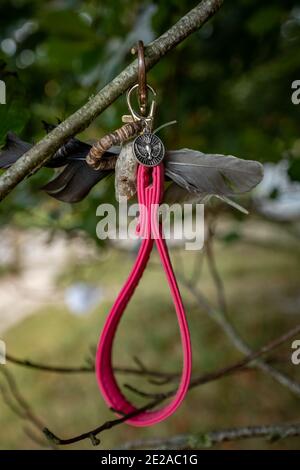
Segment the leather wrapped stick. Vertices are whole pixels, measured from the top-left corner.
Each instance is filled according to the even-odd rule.
[[[86,158],[87,163],[94,169],[97,170],[101,168],[101,160],[104,154],[113,146],[119,145],[127,141],[138,134],[142,130],[143,126],[143,120],[136,120],[138,121],[129,122],[125,124],[121,127],[115,131],[105,136],[98,141],[93,145]]]

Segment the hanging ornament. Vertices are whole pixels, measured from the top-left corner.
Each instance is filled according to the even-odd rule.
[[[131,127],[132,131],[130,138],[135,130],[139,133],[134,140],[128,143],[124,143],[120,153],[121,160],[116,164],[116,181],[117,199],[124,191],[118,179],[125,176],[127,183],[125,190],[126,195],[131,195],[135,190],[134,186],[131,192],[128,183],[133,175],[136,177],[136,184],[140,213],[138,229],[138,233],[141,239],[141,243],[138,254],[130,274],[115,302],[107,318],[100,338],[96,355],[96,373],[100,390],[109,407],[119,411],[121,415],[131,415],[125,422],[137,426],[148,426],[164,420],[176,410],[184,398],[189,386],[191,370],[191,347],[188,326],[182,301],[167,249],[158,215],[158,205],[162,202],[164,189],[164,169],[163,160],[165,152],[163,142],[152,132],[155,107],[155,101],[152,102],[149,114],[145,116],[147,108],[146,96],[139,92],[140,114],[136,113],[131,104],[131,96],[133,91],[140,88],[138,83],[127,92],[127,100],[133,123],[140,123]],[[157,248],[173,300],[180,330],[183,353],[183,366],[181,378],[177,392],[169,404],[158,410],[153,411],[146,410],[141,412],[125,398],[119,387],[115,377],[112,365],[112,352],[113,344],[119,322],[140,280],[147,265],[154,243]],[[97,168],[102,156],[92,150],[100,147],[97,143],[88,154],[87,161]],[[143,62],[139,67],[139,83],[141,83],[141,74],[146,81],[146,74],[142,72],[144,68],[143,46],[139,42],[139,63]],[[145,83],[141,90],[148,88]],[[118,168],[125,168],[125,173]],[[136,160],[133,164],[133,155]]]
[[[131,272],[115,302],[106,320],[99,342],[96,358],[96,371],[99,387],[109,407],[119,411],[120,415],[129,414],[128,423],[137,426],[145,426],[157,423],[171,415],[178,407],[184,398],[189,386],[191,370],[191,348],[188,326],[182,301],[173,270],[157,213],[158,206],[162,201],[173,202],[207,202],[211,197],[215,196],[245,213],[245,210],[231,198],[254,188],[263,178],[263,168],[260,163],[231,156],[207,154],[192,149],[165,150],[163,142],[153,130],[153,123],[156,110],[156,93],[147,83],[143,44],[140,40],[138,47],[138,83],[127,92],[127,100],[129,115],[123,116],[123,126],[91,145],[72,137],[61,147],[44,166],[59,169],[59,173],[42,188],[51,196],[66,202],[79,202],[86,196],[94,185],[115,171],[115,188],[117,200],[131,199],[137,192],[140,214],[138,232],[141,242],[137,257]],[[148,410],[140,411],[124,397],[116,381],[112,366],[112,347],[118,324],[144,272],[154,244],[157,248],[170,290],[179,324],[183,354],[183,364],[181,377],[177,391],[169,404],[158,410]],[[22,141],[10,131],[0,155],[0,168],[8,168],[30,148],[31,144]],[[139,113],[132,106],[131,97],[137,91]],[[152,94],[152,101],[148,112],[148,93]],[[46,131],[52,130],[55,126],[44,123]],[[164,194],[165,180],[172,181]]]

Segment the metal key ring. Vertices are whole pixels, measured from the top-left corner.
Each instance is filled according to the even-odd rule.
[[[153,120],[156,107],[156,103],[155,99],[152,100],[150,108],[149,113],[146,117],[136,112],[133,108],[131,102],[131,98],[133,91],[134,91],[139,88],[139,84],[138,83],[131,87],[128,91],[126,97],[128,107],[131,114],[135,122],[136,121],[141,120],[145,120],[148,124],[148,121],[150,124]],[[151,86],[147,84],[146,86],[148,90],[150,90],[154,97],[156,96],[156,92],[155,91]]]

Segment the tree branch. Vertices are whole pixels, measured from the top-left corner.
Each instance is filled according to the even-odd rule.
[[[156,394],[142,392],[132,387],[130,387],[132,391],[134,391],[146,398],[150,398],[152,400],[143,407],[136,410],[132,413],[113,420],[108,421],[97,427],[91,430],[66,439],[63,439],[57,436],[47,428],[44,431],[45,435],[57,445],[67,445],[87,439],[90,439],[94,445],[98,445],[100,441],[98,437],[103,431],[110,429],[121,424],[131,417],[137,415],[142,411],[148,410],[154,407],[176,393],[176,390],[172,390],[168,392]],[[199,376],[192,379],[189,390],[198,386],[214,381],[241,369],[258,357],[277,348],[282,344],[293,337],[300,332],[300,324],[294,328],[278,338],[274,340],[249,356],[234,364],[214,372]]]
[[[147,449],[151,448],[160,449],[187,449],[185,450],[206,448],[216,444],[219,444],[224,442],[255,438],[265,438],[272,441],[272,442],[290,437],[295,437],[300,435],[300,423],[284,424],[266,425],[250,426],[234,428],[230,428],[197,434],[190,434],[180,435],[168,438],[152,438],[141,440],[132,441],[124,444],[118,447],[119,450],[142,449]]]
[[[241,370],[262,356],[273,351],[289,340],[290,340],[300,333],[300,324],[291,329],[279,337],[273,340],[256,351],[252,351],[252,353],[237,362],[206,374],[202,374],[197,376],[193,376],[190,383],[189,390],[196,387],[212,382]],[[156,393],[144,392],[125,383],[126,388],[145,398],[158,399],[165,399],[171,397],[176,393],[176,388],[163,393]]]
[[[79,373],[92,372],[95,370],[93,366],[86,365],[80,366],[54,366],[46,364],[25,359],[21,359],[16,357],[9,354],[6,354],[5,358],[7,362],[32,369],[46,372],[61,373]]]
[[[90,98],[88,102],[59,125],[26,153],[0,177],[0,200],[4,199],[16,185],[28,175],[40,167],[71,137],[83,130],[102,112],[118,98],[123,93],[137,81],[137,60],[135,60],[99,92],[94,96]],[[145,50],[145,62],[147,70],[151,69],[162,57],[175,47],[187,37],[202,26],[219,9],[224,0],[204,0],[191,10],[166,32],[161,36],[150,44]]]
[[[121,424],[129,418],[138,414],[141,412],[152,408],[175,393],[175,389],[166,393],[156,394],[145,394],[146,398],[150,398],[153,400],[141,408],[136,410],[131,414],[122,416],[119,418],[105,422],[99,426],[91,430],[67,439],[62,439],[58,437],[48,429],[43,426],[42,422],[33,412],[24,398],[22,397],[12,376],[6,369],[2,368],[1,370],[8,381],[10,391],[16,402],[17,407],[11,400],[5,389],[0,386],[0,390],[4,400],[7,404],[18,416],[31,422],[39,431],[43,431],[53,445],[67,445],[87,439],[90,439],[94,446],[100,443],[98,436],[104,431]],[[231,365],[213,372],[193,377],[190,385],[190,389],[200,386],[219,379],[223,377],[241,370],[258,357],[274,350],[287,341],[300,333],[300,325],[299,325],[272,341],[257,351],[237,362]],[[141,370],[144,370],[144,366],[141,366]],[[137,393],[142,394],[138,390]]]
[[[19,358],[9,354],[5,354],[6,361],[16,365],[35,370],[40,371],[53,373],[66,374],[89,373],[93,373],[95,370],[94,364],[78,366],[56,366]],[[114,372],[123,375],[145,376],[153,379],[168,381],[176,379],[179,375],[178,373],[166,372],[162,372],[150,369],[143,364],[141,360],[135,357],[133,358],[137,365],[136,367],[128,367],[114,366]]]
[[[62,439],[58,437],[47,428],[46,427],[43,431],[46,437],[52,442],[57,445],[69,445],[86,439],[90,439],[93,445],[100,445],[100,440],[97,436],[103,432],[112,428],[141,413],[154,407],[162,401],[161,399],[156,399],[143,407],[136,409],[133,412],[116,419],[104,422],[103,424],[89,431],[75,436],[67,439]],[[116,412],[118,410],[112,410]]]
[[[195,299],[198,304],[208,315],[212,319],[221,327],[235,348],[246,356],[252,355],[253,351],[243,339],[236,330],[229,319],[226,311],[227,309],[223,283],[218,271],[213,248],[213,241],[214,233],[210,225],[206,242],[206,257],[208,262],[208,266],[214,283],[216,287],[218,300],[218,308],[213,307],[200,290],[183,276],[178,276],[182,284],[188,289]],[[269,375],[279,383],[287,388],[298,397],[300,396],[300,384],[293,380],[284,373],[276,369],[262,359],[259,358],[253,362],[253,365]]]
[[[43,436],[42,432],[45,426],[41,419],[34,413],[31,407],[24,397],[19,389],[12,373],[4,367],[1,367],[0,370],[6,380],[7,388],[0,382],[0,392],[2,396],[4,402],[11,410],[15,415],[19,417],[23,420],[25,420],[31,424],[35,431],[39,431],[39,436]],[[35,433],[34,431],[27,427],[23,430],[28,436],[36,442],[39,440],[39,445],[42,445],[44,447],[49,447],[49,442],[41,440]],[[55,448],[54,442],[50,442],[50,447]]]

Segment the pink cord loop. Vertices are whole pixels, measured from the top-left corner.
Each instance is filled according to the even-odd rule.
[[[112,361],[112,353],[113,343],[119,321],[142,276],[147,264],[155,241],[161,261],[170,289],[174,304],[180,330],[183,355],[183,368],[180,383],[177,391],[170,403],[158,410],[141,412],[135,416],[128,419],[127,423],[136,426],[147,426],[155,424],[165,419],[175,412],[186,395],[190,381],[192,358],[189,332],[185,312],[165,241],[162,236],[162,230],[157,215],[158,207],[163,197],[164,171],[163,164],[150,168],[139,165],[137,173],[137,190],[140,207],[147,210],[141,210],[138,230],[142,240],[136,260],[129,276],[118,296],[108,316],[100,338],[96,355],[96,373],[99,387],[108,406],[125,414],[133,413],[136,409],[125,397],[118,386],[113,372]]]

